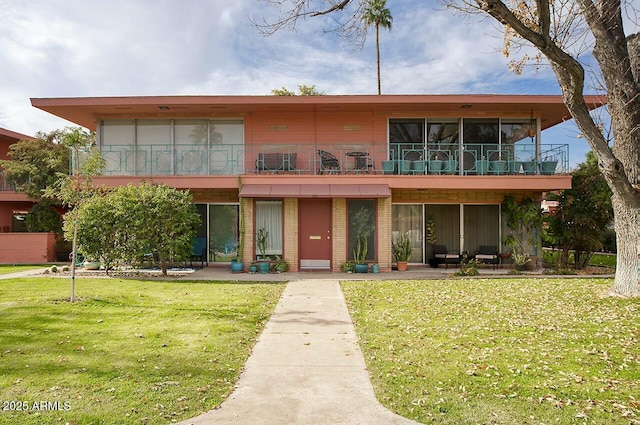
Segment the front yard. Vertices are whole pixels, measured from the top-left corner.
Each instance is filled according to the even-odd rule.
[[[76,285],[77,303],[69,304],[69,280],[57,278],[33,278],[0,281],[0,399],[0,424],[165,424],[175,420],[184,420],[219,405],[230,392],[256,339],[274,308],[284,286],[280,284],[125,280],[121,279],[78,279]]]
[[[386,406],[400,414],[424,423],[453,424],[640,424],[640,300],[623,300],[603,297],[612,282],[604,279],[474,279],[470,280],[343,282],[343,288],[378,398]]]

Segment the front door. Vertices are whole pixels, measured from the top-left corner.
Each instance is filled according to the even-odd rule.
[[[331,269],[332,247],[331,223],[332,199],[299,199],[299,230],[300,240],[299,244],[300,256],[300,269]]]

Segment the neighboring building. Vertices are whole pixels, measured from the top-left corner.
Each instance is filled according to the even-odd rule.
[[[28,212],[34,204],[25,193],[15,190],[5,179],[0,167],[0,264],[33,263],[40,263],[55,261],[55,235],[51,233],[28,233],[25,222]],[[8,155],[9,149],[11,145],[21,140],[32,140],[33,137],[0,128],[0,159],[5,160],[11,159]]]
[[[367,261],[379,263],[381,270],[392,269],[392,243],[401,235],[409,235],[414,246],[410,263],[428,264],[434,248],[424,240],[427,218],[435,222],[437,244],[459,252],[475,253],[481,246],[494,246],[503,252],[502,239],[505,230],[500,205],[507,194],[541,200],[543,192],[571,188],[568,145],[541,140],[541,131],[571,118],[560,96],[486,95],[348,95],[344,96],[201,96],[58,98],[31,99],[34,106],[96,132],[98,146],[107,162],[105,173],[95,183],[114,186],[145,180],[191,191],[203,220],[198,237],[206,246],[209,263],[228,263],[234,256],[241,236],[239,213],[244,214],[244,262],[247,266],[256,257],[255,234],[261,227],[268,231],[267,254],[284,256],[294,271],[315,269],[340,270],[341,264],[352,258],[357,242],[356,221],[369,231]],[[593,108],[603,105],[603,98],[592,96],[585,100]]]
[[[15,191],[13,187],[5,181],[4,174],[0,167],[0,232],[4,233],[26,231],[24,220],[26,214],[34,204],[24,193]],[[31,140],[33,137],[14,132],[0,127],[0,160],[10,160],[8,153],[11,145],[21,140]]]

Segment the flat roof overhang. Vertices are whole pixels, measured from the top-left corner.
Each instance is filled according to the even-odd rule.
[[[384,184],[290,184],[247,184],[243,185],[239,193],[239,197],[244,198],[369,198],[383,198],[392,196],[388,185]]]
[[[369,189],[374,190],[369,197],[382,197],[374,192],[385,187],[389,190],[429,190],[502,191],[537,191],[541,192],[566,189],[571,188],[571,175],[567,175],[477,176],[442,175],[414,176],[378,175],[334,175],[312,176],[288,174],[282,175],[247,174],[238,176],[103,176],[94,178],[93,183],[98,186],[116,187],[144,181],[164,184],[179,189],[234,191],[249,185],[256,186],[260,185],[273,187],[274,192],[279,190],[303,194],[295,197],[304,197],[304,190],[308,187],[331,186],[332,197],[350,197],[343,194],[355,191],[354,186],[362,186],[354,196],[364,193]],[[278,186],[285,186],[289,189],[277,189]]]
[[[339,95],[305,96],[161,96],[34,98],[30,101],[34,107],[95,131],[99,119],[133,118],[159,119],[181,117],[218,117],[242,116],[258,112],[367,112],[388,116],[408,117],[415,116],[455,116],[472,117],[503,116],[528,117],[532,114],[540,118],[542,130],[572,119],[560,95],[518,95],[476,94],[472,95]],[[607,104],[605,96],[585,96],[585,100],[591,110]]]

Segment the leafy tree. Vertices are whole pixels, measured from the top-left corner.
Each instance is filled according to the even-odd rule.
[[[8,154],[11,160],[0,160],[0,166],[4,171],[6,180],[18,190],[23,191],[33,200],[40,200],[43,196],[43,192],[46,188],[55,184],[60,174],[67,175],[69,168],[69,151],[67,146],[64,142],[64,131],[58,130],[46,134],[39,131],[34,139],[21,140],[10,146]]]
[[[570,250],[574,250],[574,268],[583,270],[588,264],[593,252],[602,248],[613,213],[611,202],[611,192],[604,178],[599,172],[596,158],[593,153],[589,152],[585,163],[579,165],[572,178],[572,188],[564,191],[557,195],[549,194],[549,200],[555,200],[559,202],[558,209],[547,217],[548,229],[555,246],[562,250],[559,266],[565,269],[568,265]]]
[[[61,172],[57,174],[58,179],[44,190],[44,196],[50,199],[59,200],[69,210],[64,217],[64,229],[66,237],[72,241],[72,252],[75,258],[77,253],[78,219],[78,209],[88,199],[92,197],[95,190],[92,184],[92,178],[99,175],[106,164],[100,153],[95,147],[95,135],[79,127],[65,129],[61,136],[63,143],[72,151],[73,169],[70,175]],[[72,260],[71,271],[71,289],[70,302],[75,302],[75,288],[76,262]],[[70,235],[67,231],[68,221],[74,229]]]
[[[62,235],[62,219],[60,214],[51,201],[44,199],[39,202],[35,203],[29,212],[26,218],[26,227],[29,232],[53,232],[57,235]]]
[[[298,85],[298,95],[303,96],[318,96],[326,94],[317,90],[315,85],[310,86],[302,85]],[[280,89],[272,89],[272,94],[276,96],[296,96],[296,93],[293,91],[291,91],[284,87]]]
[[[640,226],[640,194],[639,186],[640,134],[640,84],[634,69],[637,65],[637,58],[632,66],[630,58],[630,44],[636,59],[638,47],[637,36],[630,37],[635,43],[628,43],[624,30],[623,14],[637,16],[632,3],[619,0],[525,0],[510,2],[498,0],[444,0],[448,6],[466,13],[492,17],[501,24],[505,34],[504,53],[510,55],[520,47],[529,46],[540,52],[532,57],[525,55],[511,67],[518,72],[529,59],[546,58],[559,83],[565,104],[598,161],[599,168],[612,192],[615,228],[617,236],[617,262],[615,279],[610,293],[619,296],[640,296],[637,233]],[[283,28],[294,29],[299,18],[341,14],[347,17],[339,21],[338,27],[348,35],[353,34],[362,40],[362,15],[367,0],[348,0],[324,2],[311,0],[291,0],[290,7],[281,11],[281,18],[274,22],[254,23],[262,33],[269,34]],[[611,147],[592,115],[584,98],[587,63],[594,59],[599,69],[592,71],[603,79],[615,142]],[[278,8],[284,3],[279,0],[266,0]],[[428,2],[415,7],[431,7]],[[592,55],[584,54],[592,46]],[[623,5],[630,9],[623,12]]]
[[[369,0],[365,6],[362,18],[366,27],[374,26],[376,35],[376,46],[377,68],[377,84],[378,94],[381,95],[381,84],[380,61],[379,31],[381,27],[391,30],[393,19],[390,10],[386,6],[386,0]]]
[[[85,255],[100,259],[107,269],[112,267],[118,260],[135,266],[140,264],[146,255],[152,254],[156,255],[160,263],[163,275],[167,275],[167,265],[170,260],[179,261],[188,258],[191,252],[192,242],[201,221],[190,192],[176,190],[165,185],[149,184],[144,182],[138,185],[129,184],[104,194],[96,194],[79,207],[78,220],[78,244]],[[70,236],[73,231],[73,223],[65,223],[65,233]]]

